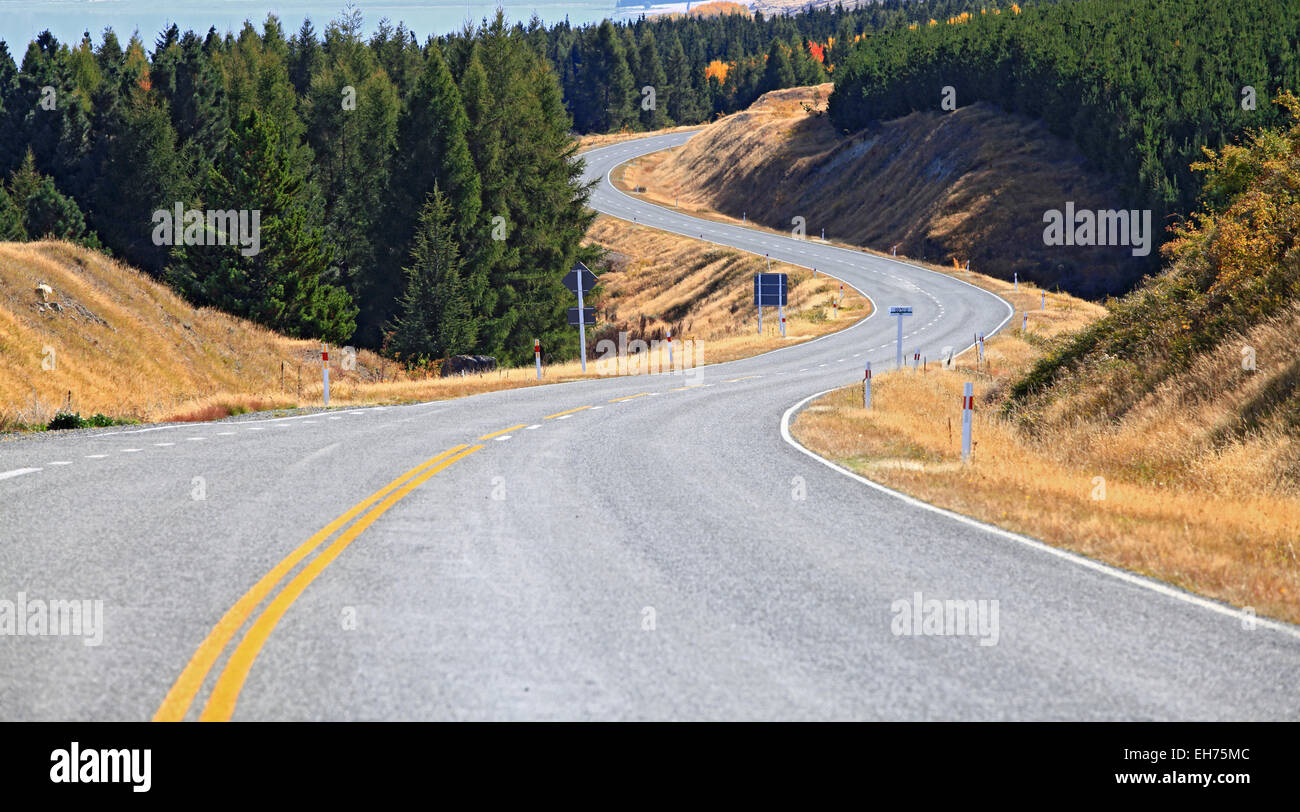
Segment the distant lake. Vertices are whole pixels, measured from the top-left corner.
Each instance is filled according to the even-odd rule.
[[[203,34],[213,25],[220,32],[238,32],[247,18],[259,29],[268,12],[277,14],[288,36],[297,31],[304,18],[310,18],[319,36],[329,21],[340,14],[345,3],[322,0],[146,0],[0,0],[0,40],[7,42],[14,59],[20,63],[28,42],[47,28],[62,42],[77,42],[87,30],[98,44],[105,27],[111,26],[124,43],[136,29],[149,50],[158,34],[171,24]],[[385,0],[373,3],[355,3],[362,13],[368,35],[384,16],[394,23],[405,22],[422,44],[428,35],[449,33],[460,29],[468,17],[475,20],[492,16],[499,4],[510,21],[526,21],[536,13],[547,25],[568,19],[574,26],[638,14],[640,9],[615,9],[615,0],[542,0],[514,3],[401,0]]]

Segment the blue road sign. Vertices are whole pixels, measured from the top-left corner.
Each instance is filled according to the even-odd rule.
[[[788,278],[787,274],[781,273],[761,273],[754,276],[754,302],[757,307],[787,305]]]

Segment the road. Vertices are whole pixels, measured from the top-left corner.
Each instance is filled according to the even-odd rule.
[[[31,619],[50,609],[32,600],[103,601],[102,637],[0,635],[0,719],[1297,719],[1300,637],[1293,626],[1247,623],[1225,608],[918,504],[850,477],[789,442],[783,427],[809,395],[860,380],[865,359],[881,370],[892,365],[894,322],[883,313],[824,339],[681,376],[607,378],[400,407],[357,409],[285,419],[244,417],[207,424],[131,427],[25,438],[0,443],[0,630],[7,601]],[[1009,318],[1005,302],[958,280],[864,254],[690,218],[634,199],[602,182],[591,204],[610,214],[817,268],[868,293],[879,307],[911,304],[908,343],[935,359],[943,346],[965,347],[974,331],[992,332]],[[998,602],[997,636],[896,634],[894,603],[923,599]],[[682,142],[681,134],[628,142],[588,153],[594,179],[633,155]]]

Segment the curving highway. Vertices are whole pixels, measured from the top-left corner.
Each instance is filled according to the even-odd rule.
[[[881,370],[892,365],[895,322],[882,313],[820,340],[682,375],[607,378],[400,407],[344,410],[284,419],[250,416],[202,425],[164,425],[17,438],[0,446],[0,719],[1297,719],[1300,636],[1292,626],[1244,619],[1225,607],[909,500],[828,465],[788,439],[790,415],[815,393],[860,380],[865,359]],[[586,155],[597,211],[821,270],[867,293],[879,307],[912,305],[906,345],[935,358],[945,345],[961,351],[976,331],[992,333],[1011,316],[1006,302],[959,280],[861,253],[697,219],[638,200],[611,187],[607,172],[630,157],[681,143],[687,133],[600,147]],[[984,626],[948,635],[898,618],[917,596],[979,608]],[[97,630],[47,635],[53,600],[103,607]]]

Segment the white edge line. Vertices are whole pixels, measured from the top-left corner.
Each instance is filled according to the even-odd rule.
[[[1052,546],[1036,539],[1018,534],[968,516],[936,506],[868,479],[817,454],[795,440],[789,430],[790,418],[808,402],[844,387],[837,387],[810,395],[787,409],[781,419],[780,432],[783,440],[797,450],[818,462],[873,489],[898,499],[912,506],[932,512],[969,526],[1018,543],[1114,578],[1237,620],[1247,617],[1242,611],[1226,604],[1196,595],[1155,580],[1126,571],[1067,550]],[[1264,617],[1254,616],[1252,622],[1300,640],[1300,628]]]

